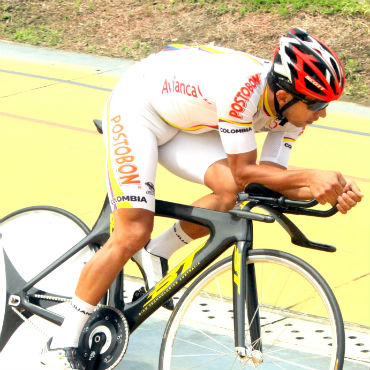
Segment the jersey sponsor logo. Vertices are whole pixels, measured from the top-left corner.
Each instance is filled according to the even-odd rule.
[[[143,196],[134,196],[128,195],[126,196],[118,196],[112,199],[111,202],[113,204],[123,202],[143,202],[147,203],[147,199]]]
[[[283,139],[284,146],[288,148],[288,149],[292,149],[292,144],[289,143],[294,143],[296,140],[287,136],[286,135]]]
[[[140,180],[137,167],[135,164],[135,158],[132,154],[132,150],[128,141],[127,136],[124,131],[124,127],[121,121],[121,116],[117,115],[111,119],[112,126],[111,130],[112,134],[112,149],[112,160],[116,163],[118,172],[118,177],[120,185],[135,184],[141,184]]]
[[[200,98],[200,97],[207,101],[208,100],[204,99],[199,87],[199,85],[194,86],[196,85],[189,84],[185,82],[177,81],[175,77],[174,77],[172,81],[167,81],[169,80],[165,79],[162,89],[162,94],[176,93],[189,96],[190,97]]]
[[[146,194],[153,195],[155,195],[155,187],[153,183],[149,182],[145,182],[146,187],[147,185],[148,191],[147,189]]]
[[[219,129],[220,132],[228,134],[243,133],[252,131],[252,128],[250,127],[246,128],[236,129],[231,129],[223,128]]]
[[[229,111],[229,115],[238,119],[242,119],[241,113],[244,112],[245,108],[250,97],[258,85],[260,85],[261,81],[260,79],[261,73],[258,73],[251,77],[241,88],[234,98],[234,100],[231,106],[231,110]]]

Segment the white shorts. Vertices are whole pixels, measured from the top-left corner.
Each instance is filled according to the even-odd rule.
[[[209,166],[219,160],[227,157],[224,151],[218,131],[212,131],[195,135],[184,132],[167,124],[159,117],[143,94],[140,82],[140,71],[135,70],[128,73],[119,83],[112,93],[105,107],[103,118],[103,127],[107,156],[107,189],[112,210],[123,208],[140,208],[155,211],[155,181],[158,158],[162,165],[175,174],[185,179],[202,184],[204,183],[204,176]]]

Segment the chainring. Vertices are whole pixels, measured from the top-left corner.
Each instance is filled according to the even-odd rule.
[[[99,333],[104,333],[106,337],[106,341],[102,348],[94,370],[110,370],[117,366],[122,359],[126,351],[129,338],[129,329],[127,321],[121,311],[113,307],[107,306],[100,306],[97,310],[92,313],[82,331],[79,341],[79,350],[82,356],[86,360],[89,358],[91,350],[93,337]]]

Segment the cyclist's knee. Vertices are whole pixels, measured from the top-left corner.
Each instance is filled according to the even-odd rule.
[[[224,212],[228,211],[234,207],[236,203],[236,197],[237,193],[233,191],[225,191],[218,193],[214,193],[217,198],[218,203],[219,207],[219,211],[223,211]]]
[[[133,255],[149,241],[153,227],[153,213],[143,213],[143,210],[138,210],[137,214],[129,214],[129,216],[116,213],[115,216],[115,224],[113,233],[111,239],[111,246],[125,255]]]
[[[135,228],[135,231],[128,232],[115,229],[112,235],[112,247],[119,251],[123,254],[132,256],[134,254],[143,247],[149,241],[151,233],[146,230],[140,230],[140,228]]]

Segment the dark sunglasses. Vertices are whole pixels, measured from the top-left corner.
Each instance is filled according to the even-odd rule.
[[[329,103],[330,102],[318,101],[314,101],[303,98],[297,98],[306,104],[309,110],[316,112],[317,112],[328,107]]]

